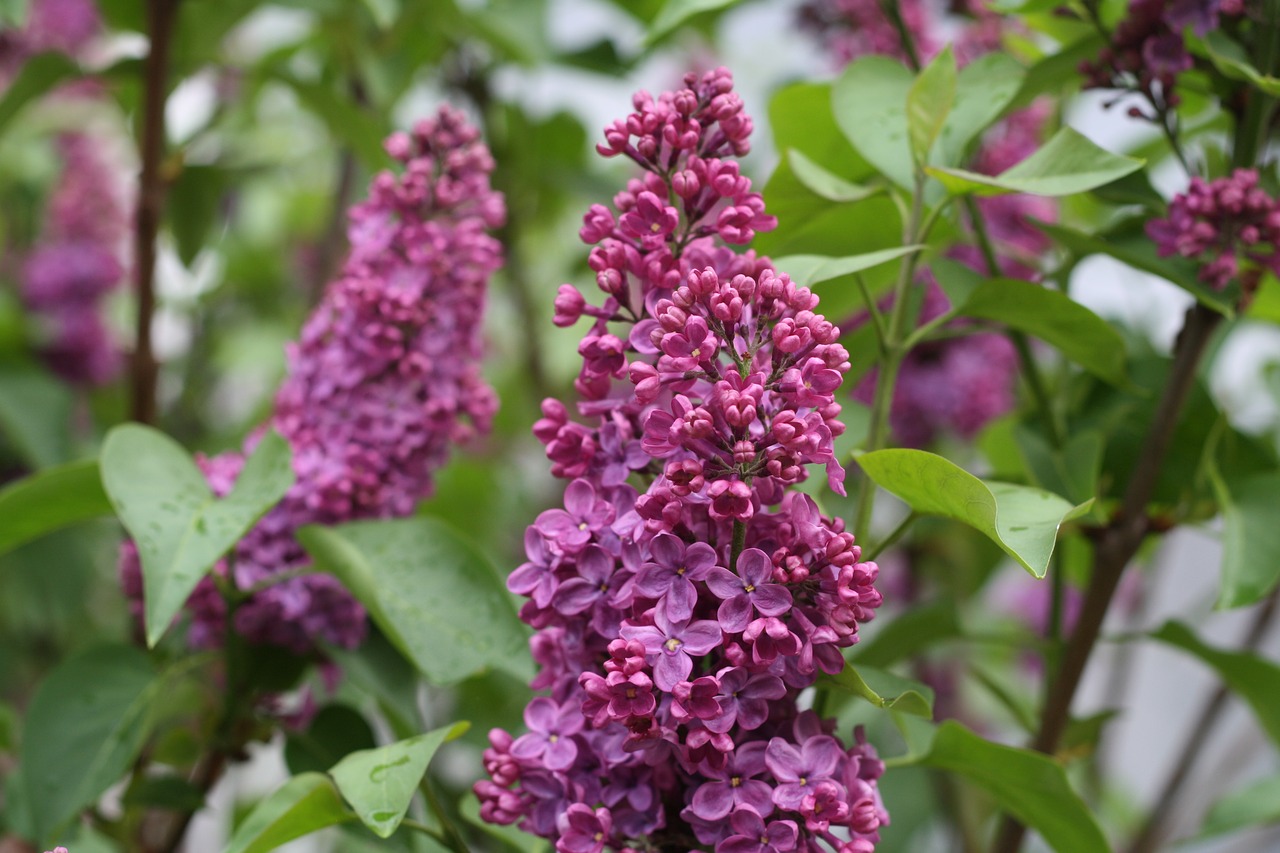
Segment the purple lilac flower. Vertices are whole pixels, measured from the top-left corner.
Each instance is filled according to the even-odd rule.
[[[1200,262],[1199,278],[1213,289],[1221,290],[1238,277],[1246,296],[1254,291],[1265,269],[1280,275],[1280,205],[1259,186],[1259,176],[1255,170],[1237,169],[1229,176],[1210,181],[1194,177],[1186,193],[1179,194],[1170,202],[1168,216],[1148,223],[1145,231],[1156,243],[1160,257],[1179,256]]]
[[[38,339],[37,348],[49,368],[71,383],[94,386],[108,383],[118,375],[123,364],[122,351],[102,319],[102,300],[117,288],[123,279],[122,248],[128,206],[124,199],[124,188],[111,164],[104,158],[100,141],[79,132],[60,134],[56,143],[64,167],[49,199],[41,240],[24,262],[21,295],[35,323]]]
[[[0,29],[0,90],[6,87],[22,66],[31,57],[42,52],[55,51],[78,57],[101,32],[102,22],[95,0],[32,0],[25,25],[20,29]]]
[[[819,39],[824,50],[843,66],[864,55],[883,55],[905,60],[908,56],[898,29],[881,0],[807,0],[800,9],[800,25]],[[931,56],[940,46],[928,31],[929,15],[925,0],[906,0],[898,4],[898,10],[920,57]]]
[[[847,749],[810,713],[797,710],[799,693],[845,665],[840,650],[857,641],[859,627],[880,605],[875,564],[862,562],[854,537],[791,486],[821,465],[832,487],[842,489],[843,473],[831,446],[843,429],[834,395],[849,364],[836,327],[817,312],[818,298],[752,252],[730,249],[776,224],[732,157],[747,152],[751,126],[725,69],[685,77],[686,88],[658,96],[636,95],[633,114],[607,128],[600,154],[627,157],[644,170],[608,207],[593,204],[580,231],[602,298],[596,305],[568,284],[555,297],[557,326],[593,319],[582,341],[576,418],[560,401],[547,400],[535,428],[555,475],[568,481],[563,506],[540,513],[526,536],[527,561],[511,573],[508,588],[529,598],[520,615],[536,629],[530,651],[541,669],[531,685],[550,694],[533,700],[528,735],[493,731],[483,760],[490,778],[475,784],[484,820],[518,826],[555,841],[558,850],[686,849],[691,837],[718,849],[869,849],[886,817],[873,792],[871,821],[862,805],[876,785],[848,768],[879,765],[865,742]],[[785,761],[770,770],[764,753],[775,742],[826,760],[828,744],[840,752],[813,804],[777,791],[799,783]],[[565,738],[577,748],[566,765]]]
[[[493,161],[478,135],[459,112],[445,106],[434,118],[387,139],[386,149],[403,167],[400,174],[385,171],[374,178],[369,198],[350,210],[351,256],[288,352],[288,369],[270,422],[291,444],[296,484],[236,547],[234,584],[242,590],[309,563],[294,535],[300,525],[405,516],[433,489],[433,472],[445,463],[451,447],[489,429],[497,399],[480,374],[482,316],[488,277],[501,265],[501,246],[488,232],[504,220],[503,199],[488,183]],[[348,648],[360,644],[366,629],[363,609],[331,576],[314,573],[267,586],[238,607],[234,625],[250,642],[277,645],[305,654],[320,640]],[[190,639],[198,647],[218,644],[226,623],[220,597],[210,579],[203,580],[188,605],[193,617]],[[122,571],[129,591],[137,568],[126,559]],[[529,567],[530,589],[538,587],[537,568]],[[530,546],[530,560],[539,559],[537,543]],[[537,599],[549,604],[550,587]]]

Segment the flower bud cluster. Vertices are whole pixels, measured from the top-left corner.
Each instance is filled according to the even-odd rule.
[[[369,199],[350,210],[350,252],[343,270],[288,351],[288,368],[270,423],[291,445],[296,483],[235,549],[234,582],[239,589],[270,583],[237,608],[234,625],[251,642],[279,645],[303,653],[319,639],[349,648],[360,643],[365,631],[364,611],[330,575],[305,575],[270,584],[272,576],[307,565],[308,559],[293,534],[301,525],[410,515],[417,501],[432,492],[433,472],[445,463],[450,447],[490,428],[498,400],[480,375],[482,317],[488,278],[502,265],[501,245],[487,232],[504,222],[504,202],[488,181],[494,164],[477,132],[458,111],[444,107],[435,118],[387,139],[386,149],[403,167],[398,175],[387,170],[374,178]],[[190,640],[199,647],[219,643],[225,626],[225,604],[210,579],[205,579],[188,604],[193,616]],[[238,453],[205,462],[205,472],[215,492],[230,489],[243,462]],[[125,574],[127,579],[137,571],[135,555]]]
[[[725,69],[685,77],[686,88],[659,96],[637,95],[633,115],[608,127],[601,154],[629,156],[646,172],[614,199],[614,209],[593,205],[581,229],[604,301],[596,305],[566,284],[555,301],[558,325],[592,320],[581,343],[579,423],[559,401],[547,400],[535,429],[558,476],[568,480],[563,507],[547,510],[525,531],[527,561],[512,573],[507,586],[528,599],[521,617],[537,629],[530,646],[541,670],[531,686],[549,693],[529,702],[524,735],[492,731],[485,761],[490,778],[475,785],[486,821],[518,824],[574,853],[655,849],[870,851],[886,817],[876,789],[883,765],[860,737],[846,747],[815,714],[798,710],[799,693],[845,665],[842,653],[880,604],[875,563],[863,562],[852,535],[791,486],[807,478],[806,465],[822,464],[836,490],[844,479],[831,442],[843,429],[833,397],[849,364],[837,329],[817,312],[817,297],[753,253],[729,250],[775,224],[729,154],[746,152],[750,124]]]
[[[123,364],[122,353],[102,318],[102,302],[120,283],[125,273],[120,258],[126,212],[122,188],[105,158],[99,141],[84,133],[68,132],[57,137],[57,147],[64,166],[48,202],[45,225],[40,242],[27,257],[22,272],[22,299],[36,325],[39,353],[53,372],[70,382],[86,385],[102,385],[116,378]]]
[[[1118,89],[1140,93],[1159,111],[1175,107],[1181,102],[1175,88],[1177,75],[1191,68],[1194,62],[1186,46],[1183,34],[1188,25],[1200,36],[1220,26],[1220,15],[1241,15],[1244,11],[1244,0],[1133,0],[1128,5],[1128,13],[1111,34],[1111,42],[1100,51],[1097,59],[1083,61],[1079,66],[1087,88]],[[1155,120],[1159,117],[1146,115],[1139,106],[1129,108],[1129,115]]]
[[[1258,172],[1247,169],[1237,169],[1229,176],[1210,181],[1193,177],[1187,192],[1175,196],[1170,203],[1167,217],[1149,222],[1145,231],[1156,243],[1160,257],[1179,256],[1200,262],[1199,279],[1211,287],[1220,290],[1239,277],[1245,295],[1254,291],[1265,269],[1280,275],[1280,204],[1259,186]]]

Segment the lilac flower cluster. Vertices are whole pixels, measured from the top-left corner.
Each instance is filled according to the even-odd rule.
[[[819,39],[825,51],[843,66],[864,55],[883,55],[906,61],[908,54],[901,32],[881,0],[807,0],[800,9],[800,25]],[[940,48],[929,31],[929,11],[924,0],[904,0],[897,5],[902,24],[910,35],[919,56],[931,56]]]
[[[1258,172],[1247,169],[1237,169],[1229,176],[1210,181],[1193,177],[1187,192],[1175,196],[1170,203],[1167,217],[1149,222],[1145,232],[1155,241],[1160,257],[1179,256],[1200,262],[1199,279],[1214,289],[1223,290],[1233,279],[1240,278],[1244,294],[1254,291],[1264,269],[1280,275],[1280,204],[1259,186]]]
[[[22,28],[0,29],[0,89],[4,86],[30,57],[42,52],[53,51],[76,55],[83,51],[102,30],[102,22],[95,0],[33,0],[29,6],[26,23]]]
[[[309,562],[293,533],[303,524],[334,524],[355,519],[406,516],[433,487],[433,472],[445,462],[450,447],[489,430],[498,401],[479,373],[482,319],[488,278],[502,263],[501,246],[487,231],[502,224],[506,213],[501,195],[489,187],[493,161],[477,132],[460,113],[445,106],[435,118],[387,139],[386,150],[404,166],[399,176],[387,170],[374,178],[369,199],[350,210],[350,257],[288,353],[288,373],[278,394],[271,425],[290,442],[297,483],[235,548],[234,584],[241,589],[271,582],[271,577]],[[270,584],[236,608],[235,626],[248,640],[307,652],[317,639],[347,647],[358,645],[365,633],[364,611],[330,575],[309,574]],[[187,606],[194,616],[189,640],[198,647],[218,644],[225,629],[225,602],[210,579],[203,580]],[[220,495],[231,488],[244,459],[233,452],[202,463],[212,489]],[[123,572],[130,596],[141,591],[136,552],[127,547]]]
[[[40,355],[54,372],[70,382],[87,385],[102,385],[117,377],[123,363],[122,353],[102,319],[102,300],[119,285],[125,273],[119,257],[127,214],[122,189],[104,155],[100,142],[84,133],[63,133],[56,142],[64,167],[49,199],[44,229],[39,243],[24,262],[21,296],[37,325]]]
[[[1101,50],[1096,60],[1081,62],[1080,71],[1086,78],[1085,88],[1117,89],[1141,93],[1159,111],[1175,107],[1181,102],[1175,88],[1177,75],[1191,68],[1194,62],[1187,49],[1183,34],[1188,25],[1199,36],[1219,27],[1221,15],[1236,16],[1244,13],[1244,0],[1131,0],[1126,17],[1119,23],[1111,35],[1110,43]],[[1130,107],[1129,114],[1137,117],[1147,117],[1139,107]]]
[[[825,466],[831,486],[842,491],[843,470],[833,456],[832,441],[843,429],[834,395],[849,364],[836,327],[816,312],[818,298],[753,253],[730,250],[776,224],[731,156],[745,154],[752,125],[725,69],[717,69],[657,98],[639,93],[632,114],[607,128],[601,155],[629,157],[645,171],[607,206],[592,205],[581,231],[604,303],[596,306],[568,284],[556,298],[557,325],[593,320],[581,343],[579,423],[558,400],[547,400],[535,428],[557,476],[568,480],[563,507],[546,510],[525,533],[528,560],[510,575],[509,589],[528,598],[521,616],[537,629],[530,648],[542,670],[531,686],[549,691],[526,707],[527,734],[492,731],[484,762],[491,778],[475,784],[484,818],[553,839],[561,853],[710,848],[727,853],[805,850],[870,851],[886,816],[876,790],[883,766],[860,735],[847,747],[812,713],[797,709],[799,692],[845,666],[841,653],[880,604],[875,563],[862,562],[852,535],[791,486],[806,478],[809,463]]]
[[[969,335],[924,343],[912,349],[901,363],[890,411],[890,425],[897,440],[905,446],[918,448],[930,445],[941,435],[952,434],[969,441],[989,422],[1009,411],[1014,405],[1013,385],[1018,366],[1015,349],[1004,336],[993,333],[977,333]],[[949,310],[951,303],[928,271],[921,275],[926,287],[920,322],[928,322]],[[865,404],[872,403],[879,372],[872,371],[855,387],[854,398]]]

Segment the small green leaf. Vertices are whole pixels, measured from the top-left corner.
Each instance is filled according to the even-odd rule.
[[[831,257],[815,255],[792,255],[775,258],[775,264],[779,270],[787,273],[795,281],[809,287],[847,275],[866,270],[922,250],[923,246],[914,245],[882,250],[845,257]]]
[[[1230,38],[1225,32],[1216,29],[1208,32],[1202,37],[1196,37],[1193,33],[1188,40],[1188,46],[1196,53],[1208,58],[1224,77],[1249,83],[1262,92],[1273,97],[1280,96],[1280,78],[1262,74],[1249,60],[1248,54],[1242,46]]]
[[[1107,841],[1089,809],[1071,787],[1062,766],[1047,756],[1028,750],[997,744],[980,737],[955,721],[947,721],[938,727],[926,754],[917,763],[959,774],[986,791],[1007,811],[1025,825],[1037,831],[1051,848],[1062,853],[1110,853]]]
[[[1004,113],[1021,86],[1025,72],[1021,65],[1006,53],[997,52],[985,55],[969,63],[959,72],[954,103],[938,137],[935,161],[945,165],[960,165],[972,142]]]
[[[1199,837],[1203,838],[1226,834],[1250,827],[1269,824],[1280,823],[1280,776],[1273,776],[1258,781],[1242,789],[1233,792],[1220,800],[1212,807],[1199,832]]]
[[[1259,474],[1225,482],[1216,471],[1210,471],[1210,477],[1224,518],[1222,580],[1217,607],[1232,608],[1255,603],[1268,595],[1280,579],[1280,526],[1277,522],[1277,497],[1280,493],[1280,473]]]
[[[26,543],[75,523],[110,514],[112,507],[102,487],[97,460],[88,460],[50,468],[9,484],[0,490],[0,554],[6,553]]]
[[[169,203],[165,206],[181,262],[189,266],[198,254],[208,243],[208,235],[218,217],[218,208],[227,179],[225,171],[219,167],[203,165],[188,165],[183,167],[169,194]]]
[[[489,667],[507,667],[526,660],[526,636],[496,572],[484,556],[446,524],[436,519],[421,517],[400,520],[355,522],[332,528],[313,526],[301,528],[297,537],[313,558],[318,570],[333,572],[360,601],[385,635],[433,684],[453,683]]]
[[[0,428],[23,459],[35,467],[43,468],[64,463],[72,457],[69,424],[71,420],[72,395],[65,384],[44,371],[8,369],[0,373]]]
[[[932,689],[925,685],[880,669],[864,666],[856,667],[847,663],[841,672],[824,680],[844,692],[859,696],[880,708],[932,719],[934,694]]]
[[[959,309],[964,316],[995,321],[1038,338],[1053,346],[1069,359],[1105,381],[1123,387],[1129,384],[1125,369],[1125,347],[1123,338],[1115,329],[1087,308],[1059,291],[1031,282],[1002,278],[986,279]]]
[[[1162,258],[1158,256],[1155,244],[1139,230],[1135,233],[1108,233],[1100,235],[1087,234],[1071,228],[1045,223],[1036,223],[1037,227],[1079,257],[1095,254],[1106,255],[1136,269],[1162,278],[1189,292],[1200,302],[1229,318],[1234,317],[1234,306],[1217,292],[1210,289],[1198,280],[1196,264],[1181,258]]]
[[[1183,649],[1197,657],[1214,669],[1226,685],[1250,705],[1260,725],[1276,743],[1280,745],[1280,666],[1256,654],[1220,650],[1202,643],[1190,629],[1180,623],[1169,621],[1150,636],[1155,639]]]
[[[162,680],[157,679],[145,652],[122,644],[93,647],[69,659],[52,671],[39,686],[28,710],[21,752],[21,773],[38,841],[52,841],[59,829],[124,775],[150,733],[149,713],[155,703]]]
[[[832,109],[837,123],[846,138],[862,156],[882,174],[903,188],[912,188],[914,173],[908,129],[906,101],[914,81],[911,72],[899,62],[883,56],[866,56],[849,65],[832,87]]]
[[[266,511],[276,504],[294,482],[289,446],[276,432],[268,432],[246,463],[232,491],[222,500],[215,500],[202,474],[183,448],[162,432],[136,424],[126,424],[111,430],[104,443],[101,463],[102,483],[120,519],[138,546],[144,577],[144,612],[148,645],[156,644],[202,577],[241,538]]]
[[[888,449],[869,453],[855,454],[855,460],[876,484],[899,497],[918,513],[945,517],[967,524],[985,535],[1037,578],[1044,578],[1060,525],[1086,510],[1090,503],[1075,506],[1058,496],[1043,490],[1009,484],[982,481],[940,456],[920,450],[904,449]]]
[[[726,8],[735,4],[741,0],[667,0],[650,27],[646,40],[646,45],[653,45],[693,16],[702,13]]]
[[[321,709],[312,720],[305,731],[287,731],[284,752],[285,763],[291,773],[296,775],[306,772],[324,772],[350,753],[375,748],[377,741],[371,726],[361,713],[348,705],[330,704]]]
[[[381,838],[388,838],[403,821],[415,791],[432,758],[442,744],[463,734],[469,727],[468,723],[461,722],[383,747],[352,753],[333,766],[329,772],[342,795],[369,829]]]
[[[223,853],[267,853],[290,841],[327,827],[353,820],[357,817],[344,805],[333,782],[328,776],[313,772],[295,776],[257,805],[239,826]]]
[[[952,195],[973,194],[983,196],[1018,193],[1048,196],[1064,196],[1086,191],[1109,183],[1143,167],[1143,161],[1110,153],[1070,127],[1064,127],[1042,147],[1026,159],[997,176],[990,176],[955,168],[930,167],[926,170],[941,182]]]
[[[1102,433],[1096,430],[1087,430],[1071,435],[1061,449],[1056,449],[1038,432],[1025,423],[1019,423],[1013,429],[1013,437],[1025,463],[1037,485],[1062,496],[1070,501],[1080,503],[1097,496],[1104,446]]]
[[[884,190],[883,186],[867,186],[851,183],[830,172],[810,159],[797,149],[792,149],[787,152],[788,160],[797,179],[807,188],[817,195],[828,200],[838,202],[856,202],[875,195]]]
[[[908,91],[906,105],[909,138],[912,154],[917,164],[927,163],[932,148],[956,100],[957,72],[955,57],[949,44],[918,75]]]
[[[39,54],[24,61],[16,77],[10,82],[0,98],[0,132],[27,103],[41,96],[59,84],[78,75],[80,70],[66,55],[57,52]]]

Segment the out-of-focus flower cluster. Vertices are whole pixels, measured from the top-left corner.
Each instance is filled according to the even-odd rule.
[[[1179,256],[1200,262],[1199,279],[1219,291],[1239,277],[1245,296],[1255,289],[1264,271],[1280,274],[1280,204],[1259,186],[1259,176],[1255,170],[1237,169],[1229,176],[1210,181],[1194,176],[1186,193],[1179,194],[1170,202],[1168,216],[1147,223],[1146,232],[1156,244],[1160,257]]]
[[[521,616],[538,630],[530,644],[541,670],[531,686],[549,692],[528,704],[525,735],[493,730],[485,759],[490,778],[475,785],[486,821],[516,824],[574,853],[711,846],[720,851],[871,850],[885,815],[875,785],[884,767],[860,735],[846,746],[817,715],[797,709],[799,692],[844,666],[842,653],[880,604],[876,564],[863,562],[852,535],[791,486],[806,478],[808,464],[824,465],[831,485],[842,492],[843,471],[832,454],[832,439],[843,431],[834,395],[849,364],[835,327],[816,312],[818,298],[752,252],[729,249],[776,225],[731,156],[746,153],[751,125],[726,69],[685,77],[686,88],[655,98],[640,92],[631,115],[606,129],[602,155],[630,157],[645,173],[614,198],[614,209],[592,205],[581,231],[604,301],[597,306],[566,284],[555,301],[558,326],[593,319],[581,343],[579,423],[557,400],[547,400],[535,429],[558,476],[568,480],[563,508],[547,509],[526,532],[527,561],[509,577],[509,589],[528,598]]]
[[[55,51],[71,55],[79,55],[102,30],[101,18],[95,0],[32,0],[27,11],[27,20],[21,28],[0,29],[0,89],[4,88],[21,67],[30,57],[43,52]]]
[[[70,382],[91,385],[105,384],[117,376],[123,364],[122,352],[102,318],[102,300],[119,285],[125,273],[120,257],[128,220],[123,189],[99,140],[78,131],[60,134],[57,143],[63,169],[50,197],[40,240],[24,262],[21,297],[36,322],[38,351],[52,370]]]
[[[489,187],[493,161],[477,132],[459,112],[446,107],[434,118],[389,138],[385,148],[403,167],[398,175],[387,170],[374,178],[369,199],[350,210],[350,257],[288,353],[288,368],[270,423],[292,447],[296,485],[234,549],[234,585],[241,590],[270,583],[273,576],[309,562],[293,533],[303,524],[336,524],[355,519],[406,516],[433,488],[433,472],[445,462],[450,446],[489,430],[498,400],[480,375],[482,317],[488,279],[502,263],[501,245],[487,232],[501,225],[506,213],[501,195]],[[318,640],[349,647],[359,644],[365,633],[364,611],[331,575],[307,574],[268,585],[235,609],[235,628],[251,642],[280,645],[303,654]],[[225,629],[225,600],[207,577],[187,604],[193,618],[189,640],[198,647],[218,644]],[[214,493],[229,492],[244,461],[242,454],[228,453],[202,462]],[[136,600],[142,591],[136,550],[127,542],[122,569],[127,593]]]
[[[1175,87],[1177,75],[1191,68],[1194,62],[1184,40],[1184,31],[1189,27],[1200,37],[1220,25],[1221,15],[1241,15],[1244,11],[1244,0],[1131,0],[1126,17],[1115,27],[1109,44],[1103,47],[1096,60],[1087,60],[1081,63],[1080,70],[1086,77],[1086,88],[1116,89],[1141,93],[1157,111],[1175,107],[1181,102]],[[1134,106],[1129,111],[1134,117],[1145,116],[1141,108]]]

